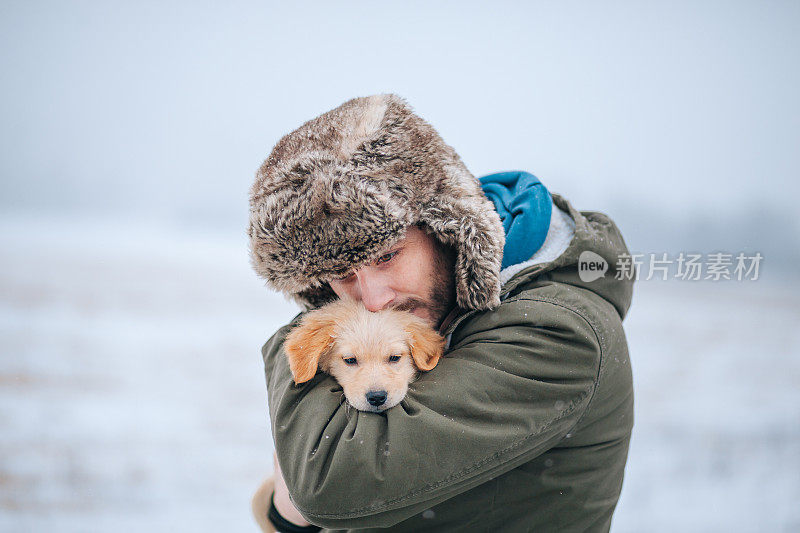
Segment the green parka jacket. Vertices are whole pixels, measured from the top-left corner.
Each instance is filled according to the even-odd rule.
[[[631,303],[633,279],[617,279],[615,265],[627,249],[615,223],[599,212],[578,212],[563,198],[553,193],[553,203],[574,218],[576,232],[566,251],[553,261],[532,266],[516,274],[503,286],[500,306],[490,311],[466,311],[448,325],[449,349],[436,367],[411,384],[405,401],[382,413],[365,413],[346,408],[337,382],[322,372],[305,385],[294,386],[282,347],[284,336],[296,321],[280,329],[263,347],[271,426],[281,467],[295,506],[312,523],[334,530],[434,532],[465,531],[608,531],[621,488],[633,422],[633,394],[630,362],[622,321]],[[605,276],[590,282],[580,281],[577,258],[588,249],[609,263]]]

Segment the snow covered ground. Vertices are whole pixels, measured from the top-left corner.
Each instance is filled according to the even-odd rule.
[[[272,332],[297,312],[295,305],[264,289],[247,264],[244,230],[233,238],[100,221],[48,220],[2,217],[0,227],[0,531],[257,531],[249,515],[249,495],[270,468],[271,450],[260,347]],[[635,374],[636,424],[623,492],[612,530],[617,532],[730,531],[800,531],[800,319],[800,288],[770,284],[766,278],[758,282],[640,282],[626,324]]]

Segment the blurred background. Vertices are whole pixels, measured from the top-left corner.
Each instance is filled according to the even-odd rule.
[[[800,525],[800,286],[794,272],[800,258],[800,224],[795,213],[800,184],[800,5],[796,2],[403,2],[54,2],[6,0],[0,11],[0,531],[257,531],[249,513],[249,495],[273,467],[260,346],[299,309],[263,286],[247,264],[247,194],[256,170],[278,139],[305,121],[355,96],[386,92],[399,93],[442,134],[476,175],[511,169],[529,170],[580,210],[602,211],[614,218],[634,253],[762,253],[758,280],[701,281],[640,279],[626,323],[634,371],[637,417],[626,476],[612,531],[798,531]]]

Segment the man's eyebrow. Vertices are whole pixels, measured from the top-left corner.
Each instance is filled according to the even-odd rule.
[[[381,253],[375,260],[379,259],[379,258],[391,253],[394,253],[399,251],[404,248],[403,247],[402,243],[398,243],[389,249]]]
[[[382,257],[388,254],[397,252],[401,251],[404,247],[405,241],[398,243],[389,249],[380,253],[381,254],[368,264],[374,264]],[[350,268],[337,274],[335,279],[342,279],[350,276],[356,269]]]

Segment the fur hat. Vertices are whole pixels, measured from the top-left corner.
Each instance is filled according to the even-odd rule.
[[[477,179],[469,172],[457,154],[428,123],[414,113],[402,98],[388,94],[353,99],[314,119],[282,138],[258,171],[250,193],[249,239],[251,265],[269,286],[294,298],[307,308],[317,307],[336,298],[328,282],[349,270],[369,263],[405,236],[406,227],[420,223],[441,242],[456,249],[455,277],[457,305],[466,309],[486,309],[499,305],[499,276],[505,233],[492,203],[484,195]]]

